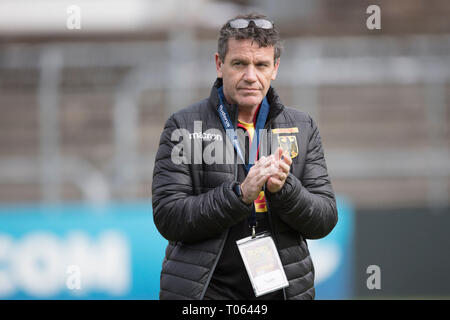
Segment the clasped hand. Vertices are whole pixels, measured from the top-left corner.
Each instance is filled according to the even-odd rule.
[[[261,157],[250,169],[246,178],[241,185],[242,199],[245,203],[249,204],[256,200],[265,183],[267,182],[267,190],[272,193],[275,193],[281,190],[289,173],[292,160],[289,155],[283,154],[283,150],[279,147],[275,152],[275,154],[265,157]]]

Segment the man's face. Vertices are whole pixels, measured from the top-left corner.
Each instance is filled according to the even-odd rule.
[[[274,65],[274,47],[261,47],[254,41],[250,39],[238,40],[232,38],[228,40],[228,50],[224,60],[222,62],[217,53],[215,57],[216,63],[216,68],[218,77],[223,79],[223,89],[225,97],[229,103],[236,104],[240,107],[248,108],[259,105],[266,95],[272,80],[275,80],[277,74],[279,63],[279,58]]]

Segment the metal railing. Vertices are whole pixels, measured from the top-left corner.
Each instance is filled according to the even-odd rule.
[[[60,43],[29,45],[7,45],[0,48],[0,69],[37,69],[41,72],[37,89],[40,128],[40,154],[34,159],[20,159],[20,165],[12,163],[8,157],[0,158],[0,181],[21,182],[38,180],[42,188],[42,201],[61,201],[61,185],[63,181],[73,181],[82,191],[83,197],[91,201],[107,201],[114,196],[114,189],[121,184],[150,180],[155,150],[149,150],[144,154],[138,153],[139,96],[146,90],[162,90],[166,92],[168,104],[165,109],[166,118],[175,111],[193,102],[195,98],[194,91],[203,88],[209,88],[215,78],[213,55],[216,50],[216,40],[198,40],[191,30],[171,34],[168,41],[118,43]],[[448,139],[448,97],[447,88],[450,76],[450,35],[418,35],[399,38],[393,37],[354,37],[286,39],[279,72],[275,85],[286,89],[292,94],[291,99],[299,104],[319,122],[318,103],[321,86],[328,85],[335,86],[393,84],[423,84],[426,109],[425,120],[429,129],[429,144],[427,151],[401,147],[383,150],[360,149],[350,152],[332,147],[327,149],[327,162],[333,177],[358,178],[370,178],[374,176],[425,177],[429,180],[428,197],[430,206],[449,204],[450,153]],[[108,68],[126,67],[130,70],[114,89],[113,119],[114,156],[106,166],[107,170],[95,168],[83,159],[63,159],[60,154],[60,134],[58,115],[60,97],[61,75],[65,68],[103,67]],[[22,167],[39,169],[39,174],[23,175]]]

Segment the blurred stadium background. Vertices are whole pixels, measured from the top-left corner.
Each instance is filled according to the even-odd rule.
[[[204,0],[123,0],[111,1],[1,0],[0,8],[0,299],[104,299],[157,299],[159,273],[165,243],[153,226],[150,201],[153,163],[163,125],[171,113],[208,95],[215,76],[214,57],[218,30],[225,21],[237,14],[258,11],[266,14],[277,24],[284,42],[279,75],[273,85],[279,92],[284,103],[310,113],[318,123],[334,188],[339,198],[340,222],[330,237],[309,244],[317,265],[317,297],[330,299],[415,298],[450,298],[450,202],[450,2],[445,0],[345,0],[216,1]],[[369,30],[366,25],[368,5],[381,7],[381,30]],[[367,283],[369,265],[380,266],[382,288],[369,290]],[[67,25],[79,13],[81,29],[70,29]]]

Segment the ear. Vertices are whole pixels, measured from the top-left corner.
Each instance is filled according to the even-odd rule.
[[[218,53],[215,53],[215,60],[217,76],[218,78],[222,78],[223,74],[222,69],[223,63],[220,58]]]
[[[278,58],[275,63],[274,70],[273,70],[271,79],[274,80],[276,79],[277,74],[280,62],[280,58]]]

